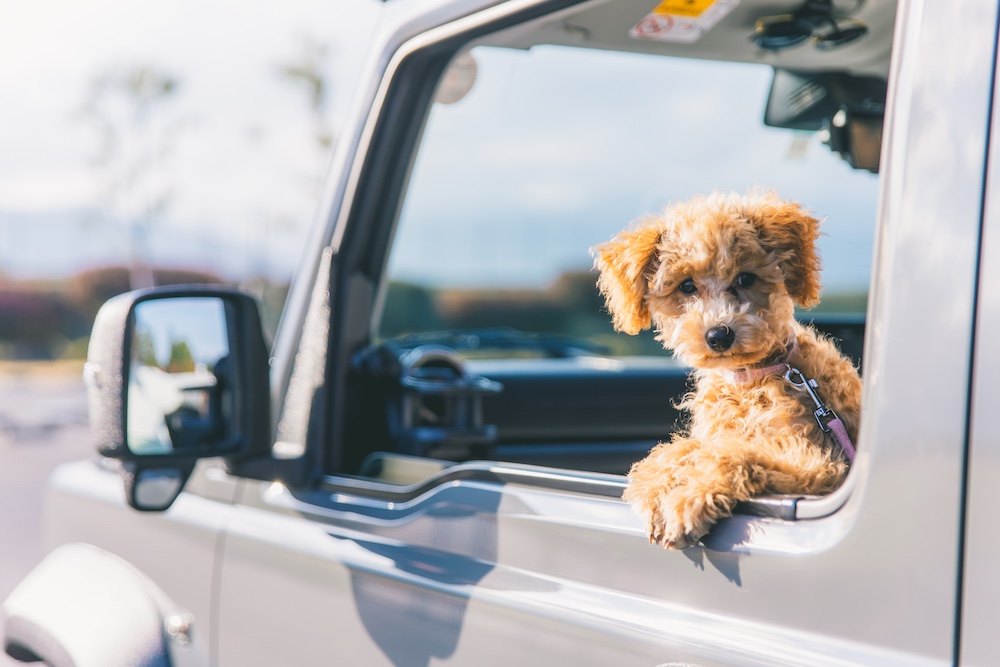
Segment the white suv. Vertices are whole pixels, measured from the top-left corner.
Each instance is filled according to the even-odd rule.
[[[7,653],[56,665],[688,665],[998,665],[999,542],[992,517],[1000,435],[991,413],[999,403],[1000,350],[988,336],[1000,327],[1000,221],[993,207],[998,142],[993,132],[998,10],[994,2],[926,0],[392,0],[383,4],[350,115],[338,142],[316,229],[272,347],[264,340],[254,299],[236,291],[194,287],[131,293],[108,302],[95,325],[87,369],[92,422],[103,458],[60,467],[51,480],[47,530],[54,550],[5,601]],[[769,187],[824,216],[824,306],[814,317],[863,363],[864,395],[858,457],[844,485],[830,496],[752,499],[685,552],[650,547],[639,521],[620,499],[626,469],[674,429],[686,372],[651,339],[616,335],[596,294],[588,249],[644,214],[695,193]]]

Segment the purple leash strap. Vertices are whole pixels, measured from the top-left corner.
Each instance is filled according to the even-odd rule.
[[[849,463],[853,463],[856,453],[853,445],[842,421],[838,417],[828,422],[829,431],[831,432],[835,440],[843,450],[847,458]]]
[[[786,364],[787,369],[784,375],[785,380],[798,390],[806,392],[815,404],[814,416],[821,429],[832,436],[834,440],[843,452],[849,463],[853,463],[856,455],[856,451],[843,423],[835,411],[824,405],[817,392],[818,384],[815,379],[807,379],[798,369]]]

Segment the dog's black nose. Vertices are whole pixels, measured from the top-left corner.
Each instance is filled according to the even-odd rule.
[[[706,342],[713,351],[718,352],[723,352],[729,349],[733,345],[735,338],[735,334],[730,328],[724,325],[719,325],[709,329],[706,333]]]

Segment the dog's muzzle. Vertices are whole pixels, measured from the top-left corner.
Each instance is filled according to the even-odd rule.
[[[716,352],[724,352],[731,348],[735,340],[735,333],[728,327],[724,325],[718,325],[711,328],[707,331],[705,336],[706,342],[711,349]]]

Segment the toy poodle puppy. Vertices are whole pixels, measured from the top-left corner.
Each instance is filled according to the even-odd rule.
[[[838,487],[853,456],[860,415],[861,381],[856,368],[826,337],[794,320],[794,305],[807,308],[818,304],[820,261],[815,245],[820,223],[799,205],[779,199],[775,194],[757,192],[747,195],[717,193],[669,206],[661,215],[642,218],[634,226],[594,249],[600,288],[617,330],[632,334],[653,326],[661,343],[692,368],[693,389],[679,405],[689,413],[689,425],[631,467],[623,497],[643,520],[651,541],[667,548],[682,549],[697,543],[716,520],[730,515],[735,504],[761,494],[823,494]]]

